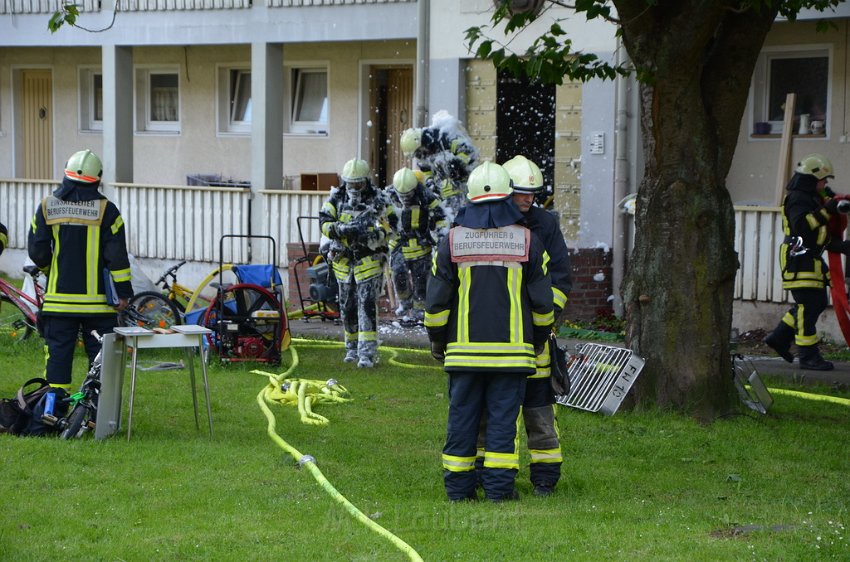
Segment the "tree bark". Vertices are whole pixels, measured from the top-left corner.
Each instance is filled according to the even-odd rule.
[[[627,317],[627,344],[647,362],[634,388],[636,406],[651,405],[685,411],[707,422],[729,411],[734,403],[730,350],[733,286],[738,264],[734,246],[734,209],[725,181],[732,161],[754,65],[777,11],[762,6],[760,10],[736,11],[741,2],[690,0],[661,0],[651,9],[644,0],[614,0],[621,22],[624,44],[635,66],[649,76],[641,85],[641,116],[646,170],[638,191],[635,242],[624,284],[624,300]]]

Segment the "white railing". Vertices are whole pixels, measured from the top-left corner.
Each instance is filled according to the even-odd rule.
[[[240,188],[128,184],[116,183],[114,199],[120,210],[127,228],[128,250],[137,257],[174,260],[184,260],[216,263],[221,259],[219,248],[222,234],[249,234],[251,191]],[[246,260],[247,253],[244,244],[227,261],[241,262]]]
[[[120,0],[119,11],[125,12],[140,11],[177,11],[200,10],[237,9],[244,9],[252,7],[252,0]]]
[[[734,298],[746,301],[779,302],[789,302],[789,295],[782,288],[778,254],[780,242],[783,238],[781,209],[777,207],[763,207],[741,206],[735,208],[736,230],[735,245],[740,265],[735,283]]]
[[[23,14],[52,13],[61,9],[62,5],[67,2],[64,0],[0,0],[0,14]],[[101,0],[75,0],[73,3],[77,5],[80,12],[99,12],[101,9]]]
[[[224,234],[244,235],[251,233],[252,198],[264,209],[259,227],[255,221],[253,234],[269,235],[275,239],[278,255],[277,263],[284,270],[287,266],[287,244],[300,243],[302,234],[305,242],[317,242],[320,237],[318,221],[308,218],[300,220],[301,236],[298,217],[316,217],[328,192],[283,191],[271,190],[253,193],[243,188],[126,184],[114,184],[115,200],[127,225],[128,249],[138,258],[218,263],[220,259],[220,240]],[[740,264],[735,283],[734,296],[735,300],[782,303],[790,302],[788,293],[782,289],[778,261],[778,247],[783,236],[780,209],[773,207],[735,207],[736,228],[735,245]],[[9,228],[8,248],[25,249],[30,221],[38,203],[59,185],[54,181],[0,179],[0,221]],[[248,258],[247,242],[237,241],[236,247],[226,245],[226,255],[222,261],[246,262]],[[263,243],[254,243],[250,257],[253,262],[268,262]]]
[[[415,2],[418,0],[266,0],[267,7],[294,7],[317,6],[333,6],[359,4],[381,4],[396,3]]]

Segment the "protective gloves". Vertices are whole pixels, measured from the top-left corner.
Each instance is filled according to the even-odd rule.
[[[431,341],[431,354],[433,358],[442,363],[444,362],[445,358],[445,344],[442,342]]]
[[[830,214],[836,214],[839,201],[837,198],[831,198],[825,202],[823,206]]]

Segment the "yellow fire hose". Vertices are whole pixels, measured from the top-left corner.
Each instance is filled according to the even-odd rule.
[[[286,376],[296,368],[299,362],[297,350],[291,345],[292,365],[283,373],[275,375],[259,371],[253,371],[269,376],[270,382],[257,396],[258,405],[268,420],[267,431],[269,437],[292,456],[298,463],[299,467],[306,467],[324,490],[352,516],[370,529],[388,540],[412,560],[421,562],[422,558],[411,546],[378,524],[363,513],[344,497],[325,477],[317,466],[315,458],[310,455],[305,455],[293,447],[276,433],[276,418],[267,403],[278,403],[281,398],[289,402],[294,394],[303,422],[324,425],[328,423],[328,419],[311,412],[314,393],[308,398],[308,389],[318,389],[317,399],[321,395],[320,401],[335,402],[342,402],[350,400],[343,395],[348,392],[338,384],[329,384],[322,381],[306,381],[298,379],[288,379],[290,383],[286,390],[281,389]]]
[[[776,394],[799,397],[800,398],[812,400],[829,402],[843,405],[850,406],[850,399],[826,395],[809,393],[806,392],[782,389],[769,388],[769,392]]]

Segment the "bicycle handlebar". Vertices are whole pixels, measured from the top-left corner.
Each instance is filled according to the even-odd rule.
[[[166,277],[171,276],[176,283],[176,272],[182,265],[186,264],[186,260],[184,260],[168,269],[155,283],[155,285],[164,284],[166,283]]]

